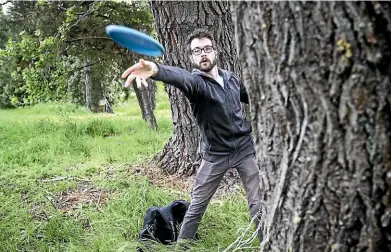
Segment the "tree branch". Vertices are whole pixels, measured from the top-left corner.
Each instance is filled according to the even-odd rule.
[[[94,12],[94,6],[95,2],[92,2],[91,4],[90,2],[89,9],[79,18],[78,19],[73,25],[68,28],[68,32],[69,31],[74,27],[78,25],[80,21],[84,19],[86,17]],[[55,36],[56,37],[61,34],[59,33],[61,32],[57,32]],[[84,1],[82,2],[80,3],[82,3],[86,2]]]
[[[70,9],[68,8],[66,8],[60,5],[56,6],[59,7],[57,8],[64,11],[68,11]],[[87,11],[83,12],[74,13],[79,16],[85,15]],[[74,6],[69,7],[71,8],[72,7]]]
[[[103,61],[108,60],[108,58],[104,59],[101,59],[95,62],[91,63],[88,64],[78,68],[73,71],[79,71],[85,68],[85,67],[92,66],[96,64],[101,63]]]
[[[78,38],[67,40],[65,41],[69,43],[82,40],[94,39],[98,39],[111,40],[110,38],[106,37],[80,37],[82,38]]]
[[[7,5],[5,4],[12,3],[12,0],[8,0],[4,2],[0,2],[0,6]]]

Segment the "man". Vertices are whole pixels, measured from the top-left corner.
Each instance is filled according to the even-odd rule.
[[[210,33],[204,30],[197,30],[188,37],[187,44],[191,61],[195,68],[192,73],[180,68],[158,64],[153,62],[143,60],[129,68],[123,73],[122,78],[127,78],[124,87],[128,87],[136,78],[137,85],[146,84],[145,80],[150,77],[176,87],[181,90],[190,102],[195,117],[202,132],[204,151],[203,158],[193,187],[191,203],[184,219],[178,239],[194,239],[197,230],[202,217],[211,199],[219,185],[224,175],[229,168],[236,168],[244,185],[251,214],[258,224],[257,215],[259,211],[261,202],[259,169],[255,159],[255,152],[251,136],[251,125],[242,115],[241,102],[248,103],[248,97],[243,82],[232,73],[221,69],[217,67],[217,59],[218,55],[214,39]],[[260,231],[257,236],[262,240]]]

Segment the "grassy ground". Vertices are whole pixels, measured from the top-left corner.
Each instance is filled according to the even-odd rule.
[[[155,186],[145,177],[134,172],[133,168],[160,151],[171,134],[171,116],[166,94],[159,86],[156,115],[159,128],[157,132],[152,131],[141,118],[137,102],[133,96],[128,103],[115,107],[116,114],[92,114],[82,108],[69,104],[46,104],[28,108],[8,110],[0,110],[0,251],[135,251],[138,233],[142,225],[145,212],[150,206],[162,206],[175,199],[183,198],[189,200],[188,192],[174,193],[166,188]],[[249,223],[249,214],[244,195],[232,195],[213,200],[200,227],[201,239],[191,251],[223,251]],[[157,251],[163,251],[167,248],[158,247]]]

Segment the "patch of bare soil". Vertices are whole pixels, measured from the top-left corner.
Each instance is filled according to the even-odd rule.
[[[109,193],[105,190],[94,187],[90,181],[84,181],[79,183],[78,184],[77,189],[69,191],[64,191],[55,197],[54,198],[54,203],[57,209],[64,213],[69,213],[76,209],[79,209],[84,206],[96,207],[99,211],[107,201],[109,197]]]
[[[94,207],[99,210],[101,209],[104,204],[108,201],[109,195],[109,191],[95,187],[90,180],[67,176],[63,176],[61,177],[56,177],[48,179],[39,180],[39,183],[55,183],[59,181],[70,180],[74,180],[78,181],[76,188],[64,191],[57,194],[53,194],[45,195],[45,197],[53,206],[55,208],[63,213],[68,214],[72,214],[73,210],[80,209],[85,206]],[[41,211],[34,211],[37,219],[44,219],[48,217],[38,213]]]
[[[134,175],[141,175],[146,176],[151,183],[156,186],[172,192],[181,194],[186,193],[190,195],[194,182],[196,175],[196,173],[189,177],[180,176],[176,174],[171,175],[158,168],[151,160],[144,165],[130,166],[127,172]],[[224,196],[239,193],[243,190],[243,186],[239,176],[235,169],[229,169],[225,175],[214,197],[215,198],[224,195]]]

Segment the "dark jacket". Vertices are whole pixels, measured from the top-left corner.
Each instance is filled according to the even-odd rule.
[[[181,90],[188,99],[191,105],[192,110],[202,133],[203,144],[205,153],[213,155],[224,155],[233,153],[237,151],[255,152],[252,141],[251,134],[251,125],[242,115],[241,102],[248,103],[248,96],[242,81],[231,72],[219,69],[219,74],[223,77],[224,83],[224,88],[215,80],[196,69],[191,73],[183,69],[175,67],[158,64],[159,70],[154,79],[174,86]]]

